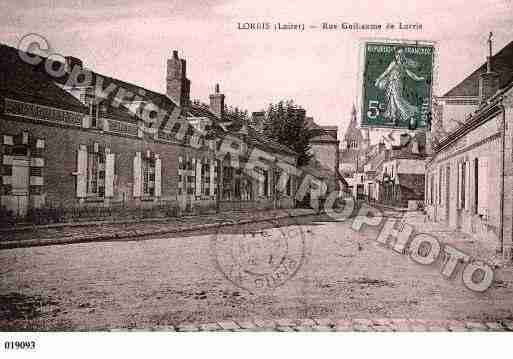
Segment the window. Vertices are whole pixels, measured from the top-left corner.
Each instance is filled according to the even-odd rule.
[[[210,164],[208,163],[203,163],[202,168],[202,178],[203,176],[202,185],[202,192],[204,196],[209,196],[210,194]]]
[[[190,176],[186,176],[187,182],[186,184],[187,192],[188,195],[192,195],[196,192],[194,191],[195,187],[195,176],[193,175],[188,175]]]
[[[95,145],[89,146],[88,156],[87,171],[87,196],[98,197],[105,197],[105,154],[104,150],[99,148],[98,144],[93,144]]]
[[[36,176],[41,177],[42,175],[42,168],[40,167],[35,167],[31,166],[30,169],[30,176]]]
[[[2,175],[5,176],[12,176],[12,165],[3,165],[2,168]]]
[[[287,196],[291,196],[292,192],[292,178],[289,174],[288,180],[287,178],[286,190],[286,194]]]
[[[23,145],[19,144],[21,145],[14,145],[12,148],[12,155],[17,156],[27,156],[28,150],[27,146]]]
[[[243,177],[242,180],[242,192],[241,199],[244,200],[252,200],[253,198],[253,190],[252,183],[250,178]]]
[[[269,195],[269,173],[268,171],[263,169],[259,169],[258,171],[262,176],[262,177],[258,182],[258,195],[261,197],[268,197]]]
[[[143,173],[143,196],[150,197],[154,196],[155,182],[155,160],[152,158],[146,158],[142,160],[143,169],[142,167]]]
[[[234,194],[234,170],[233,168],[228,166],[224,166],[223,168],[222,185],[222,198],[226,200],[231,200]]]

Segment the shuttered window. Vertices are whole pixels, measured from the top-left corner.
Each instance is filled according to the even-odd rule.
[[[161,197],[162,193],[162,162],[159,156],[160,155],[155,155],[155,180],[154,195],[157,197]]]
[[[137,198],[141,197],[142,191],[142,157],[141,152],[136,152],[136,153],[133,160],[133,195],[136,199]]]
[[[457,208],[460,209],[462,208],[462,200],[463,202],[462,190],[463,186],[462,185],[462,181],[463,175],[462,177],[463,169],[463,164],[460,162],[458,162],[457,171]]]
[[[478,197],[477,208],[478,214],[483,215],[487,215],[488,203],[489,187],[488,178],[488,158],[484,157],[480,157],[478,163]]]
[[[201,159],[197,159],[196,164],[196,171],[195,176],[196,174],[195,192],[196,196],[201,196],[202,194],[202,167],[203,163]]]
[[[87,146],[83,145],[80,145],[77,155],[77,160],[76,181],[76,194],[78,198],[85,198],[87,195],[87,159],[88,155]]]
[[[469,210],[471,201],[470,196],[470,186],[471,170],[470,161],[466,161],[465,164],[465,179],[464,188],[465,192],[464,201],[464,206],[465,210]]]
[[[112,197],[114,194],[114,177],[115,155],[110,153],[110,150],[95,142],[88,145],[80,145],[77,154],[77,169],[75,173],[76,177],[76,194],[78,198],[83,198],[92,197],[97,198]]]
[[[209,187],[210,192],[210,196],[214,196],[215,195],[216,177],[216,170],[217,166],[215,160],[210,160],[210,189]]]
[[[155,160],[151,158],[145,158],[142,160],[143,170],[143,179],[142,183],[143,191],[143,195],[146,197],[150,197],[154,196],[155,182]]]
[[[458,191],[460,199],[460,204],[459,208],[461,209],[465,209],[467,205],[467,184],[468,180],[467,173],[467,164],[466,162],[462,162],[461,164],[460,162],[460,179]]]
[[[114,186],[115,164],[115,154],[111,153],[107,153],[106,157],[105,166],[105,197],[113,197],[114,195]]]
[[[90,196],[100,197],[104,197],[105,193],[105,153],[101,151],[93,152],[95,151],[88,151],[87,172],[87,195]]]

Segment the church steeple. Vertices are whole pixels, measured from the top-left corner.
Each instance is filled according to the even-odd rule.
[[[362,148],[363,143],[364,139],[360,130],[358,127],[357,115],[356,108],[353,103],[350,122],[344,135],[343,140],[346,148],[351,149],[357,149]]]

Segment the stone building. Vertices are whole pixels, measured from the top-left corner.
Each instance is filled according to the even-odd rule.
[[[307,117],[307,127],[316,134],[310,139],[310,145],[313,157],[321,166],[332,171],[334,173],[338,172],[339,157],[339,153],[338,126],[323,126],[316,124],[312,117]]]
[[[41,208],[59,208],[65,211],[83,208],[129,209],[134,208],[175,208],[179,211],[219,210],[245,207],[252,208],[293,207],[296,181],[293,175],[288,178],[286,187],[277,191],[275,186],[283,169],[278,166],[280,162],[295,166],[297,159],[295,152],[276,142],[234,124],[235,120],[223,113],[225,97],[217,85],[208,106],[190,100],[190,81],[187,76],[186,60],[179,58],[177,50],[167,62],[166,93],[162,94],[86,69],[79,59],[67,56],[65,63],[24,53],[6,45],[0,45],[0,149],[2,168],[0,187],[2,212],[24,217]],[[269,155],[254,166],[250,158],[255,149]],[[243,169],[248,163],[258,176],[249,176]],[[40,60],[30,64],[19,56]]]
[[[354,198],[358,196],[358,194],[363,195],[364,190],[364,186],[362,174],[367,152],[370,146],[370,142],[369,131],[359,128],[358,124],[356,108],[353,106],[351,114],[351,119],[346,131],[344,134],[339,155],[339,171],[341,175],[345,180],[347,184],[347,191],[353,194]]]
[[[425,161],[426,157],[425,146],[425,134],[422,130],[411,135],[407,133],[402,133],[399,145],[394,145],[389,149],[385,151],[383,159],[379,167],[379,171],[373,184],[373,190],[369,192],[369,196],[376,199],[383,204],[412,209],[417,209],[419,204],[424,201],[424,187]]]
[[[310,140],[310,145],[312,157],[309,165],[304,168],[305,171],[324,181],[327,185],[327,193],[329,193],[347,188],[347,183],[339,171],[340,145],[338,138],[338,126],[325,126],[319,125],[314,121],[312,117],[307,117],[307,128],[311,131],[313,136]]]
[[[396,143],[387,143],[383,139],[378,143],[370,146],[366,154],[362,170],[358,175],[357,182],[362,185],[361,196],[369,201],[397,207],[417,209],[419,203],[424,202],[424,179],[426,154],[425,131],[417,131],[403,132]]]
[[[465,79],[441,97],[436,99],[431,129],[428,138],[432,153],[427,165],[425,177],[426,187],[426,198],[425,203],[428,215],[431,220],[446,224],[449,228],[459,229],[493,245],[507,258],[511,259],[513,206],[513,160],[512,156],[513,86],[513,41],[492,57],[491,38],[489,44],[489,55],[486,62]]]

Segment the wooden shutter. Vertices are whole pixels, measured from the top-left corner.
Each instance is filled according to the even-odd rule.
[[[86,145],[80,145],[78,150],[77,161],[76,182],[77,184],[76,189],[76,193],[78,198],[85,198],[87,195],[87,158],[88,154]]]
[[[470,209],[470,205],[471,201],[470,195],[471,171],[471,165],[470,161],[466,161],[465,169],[466,173],[465,190],[465,209],[468,210]]]
[[[210,196],[214,196],[215,186],[215,168],[216,164],[215,160],[209,159],[210,167],[209,165],[210,171]]]
[[[156,155],[155,164],[155,185],[154,190],[156,198],[157,197],[161,197],[162,191],[162,187],[161,182],[162,184],[161,175],[161,160],[158,155]]]
[[[114,195],[114,180],[115,158],[115,154],[111,153],[107,153],[106,155],[105,170],[105,197],[113,197]]]
[[[488,207],[488,160],[485,156],[479,159],[478,164],[479,165],[478,170],[478,181],[479,179],[478,188],[478,213],[484,215],[485,215]]]
[[[198,159],[196,162],[196,186],[195,190],[196,196],[200,196],[202,195],[201,190],[201,185],[202,167],[203,163],[202,159]]]
[[[463,169],[462,162],[460,162],[458,163],[457,182],[457,208],[460,209],[461,209],[462,199],[462,195],[461,197],[462,192],[462,188],[461,190],[462,185]]]
[[[136,198],[141,197],[142,187],[142,163],[141,152],[136,152],[136,154],[133,160],[133,196]]]

